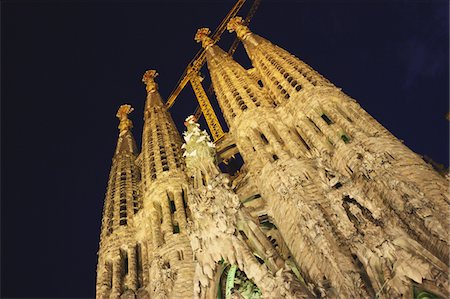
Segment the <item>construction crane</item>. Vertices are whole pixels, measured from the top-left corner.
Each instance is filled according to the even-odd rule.
[[[191,61],[179,80],[175,88],[169,96],[166,104],[167,108],[172,107],[181,91],[182,91],[189,81],[190,82],[199,104],[194,114],[197,120],[203,114],[212,136],[215,142],[221,139],[225,134],[212,107],[208,97],[212,95],[212,84],[208,89],[208,94],[204,89],[201,83],[202,78],[199,72],[205,62],[206,57],[206,53],[204,49],[201,49]],[[216,29],[212,36],[214,43],[218,42],[228,23],[231,18],[235,17],[244,4],[246,0],[238,0],[236,3]],[[255,13],[261,1],[262,0],[254,0],[252,5],[244,21],[248,24]],[[231,56],[234,53],[240,41],[236,38],[233,42],[228,52]]]

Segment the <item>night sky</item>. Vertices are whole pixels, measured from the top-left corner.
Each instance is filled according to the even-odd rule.
[[[102,208],[111,161],[118,133],[115,114],[120,104],[128,103],[136,108],[131,117],[135,125],[134,134],[140,145],[145,88],[140,79],[147,69],[156,69],[160,75],[157,79],[161,94],[165,99],[174,87],[185,67],[201,46],[192,40],[197,28],[206,26],[214,30],[236,1],[136,1],[128,2],[84,1],[2,1],[1,6],[1,172],[1,297],[56,298],[95,297],[95,274]],[[301,58],[356,100],[374,117],[415,152],[432,157],[437,162],[448,166],[448,122],[444,116],[448,111],[449,56],[448,1],[277,1],[263,0],[250,26],[253,31]],[[197,107],[189,87],[171,110],[178,127],[182,131],[182,120]],[[226,32],[218,45],[227,49],[236,35]],[[241,45],[236,54],[236,59],[248,68],[249,62]]]

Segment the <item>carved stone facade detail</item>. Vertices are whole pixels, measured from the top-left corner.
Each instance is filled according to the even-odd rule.
[[[214,43],[207,28],[198,30],[195,40],[202,43],[217,100],[230,130],[225,137],[214,144],[206,131],[202,131],[193,117],[187,117],[184,143],[158,91],[155,70],[146,71],[143,78],[147,90],[141,148],[139,154],[131,132],[132,124],[128,117],[133,108],[123,104],[116,115],[120,120],[118,141],[114,155],[105,199],[98,257],[96,298],[218,298],[270,298],[410,298],[424,296],[449,297],[449,234],[450,220],[448,179],[437,172],[418,155],[410,150],[347,95],[308,65],[290,53],[251,31],[241,18],[233,18],[227,28],[241,39],[254,67],[248,71]],[[238,153],[245,162],[237,173],[224,174],[217,165]]]

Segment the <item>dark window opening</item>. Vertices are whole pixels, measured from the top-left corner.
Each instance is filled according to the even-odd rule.
[[[201,175],[202,183],[205,187],[206,185],[206,180],[204,175],[202,171]]]
[[[266,214],[262,214],[264,215],[260,215],[259,214],[258,219],[261,225],[263,222],[269,221],[269,216]]]
[[[125,219],[121,219],[119,223],[121,225],[127,225],[127,220]]]
[[[187,204],[185,198],[184,189],[182,192],[182,198],[183,206],[186,210],[187,207]]]
[[[138,205],[137,198],[133,200],[133,208],[135,215],[139,209]]]
[[[258,80],[257,82],[260,87],[262,88],[264,86],[261,80]]]
[[[270,143],[269,142],[265,135],[261,133],[260,136],[264,143],[266,144]]]
[[[275,247],[279,246],[278,245],[277,242],[275,238],[272,238],[272,236],[269,236],[268,238],[271,244]]]
[[[343,202],[342,204],[350,220],[354,223],[355,227],[359,230],[359,224],[360,224],[358,220],[353,214],[350,210],[350,206],[351,204],[357,207],[361,212],[365,218],[377,226],[383,227],[384,225],[382,221],[373,217],[372,213],[369,209],[362,205],[356,200],[347,195],[343,198]]]
[[[333,122],[326,114],[322,114],[321,116],[324,121],[329,125],[333,124]]]
[[[333,188],[338,189],[342,187],[342,184],[339,182],[337,182],[334,186],[333,184]]]
[[[258,218],[260,225],[264,228],[269,229],[276,228],[276,226],[272,223],[267,214],[262,214],[264,215],[259,215]]]
[[[173,227],[173,232],[174,234],[178,234],[180,231],[179,225],[178,224],[174,224]]]
[[[169,200],[169,204],[171,213],[174,213],[176,210],[176,208],[175,204],[173,200]]]
[[[341,137],[341,138],[347,145],[350,141],[350,136],[349,138],[346,134],[342,134]]]
[[[248,240],[248,238],[244,232],[240,230],[239,232],[244,239],[244,240]]]
[[[235,155],[228,160],[228,164],[225,166],[226,170],[225,172],[232,176],[234,176],[241,168],[244,164],[244,162],[242,156],[241,157],[240,153],[236,153]]]
[[[260,264],[264,264],[264,260],[258,256],[256,255],[254,255]]]
[[[279,159],[277,155],[272,155],[273,160],[275,161]]]

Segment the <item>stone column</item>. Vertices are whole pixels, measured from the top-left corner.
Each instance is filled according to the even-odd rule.
[[[175,204],[177,211],[177,218],[180,229],[180,232],[183,232],[185,229],[187,221],[186,218],[186,214],[183,202],[182,195],[182,191],[180,190],[176,190],[174,193],[174,198]]]
[[[146,241],[145,241],[141,243],[141,248],[142,264],[143,274],[142,272],[143,284],[145,287],[148,286],[149,282],[149,275],[148,252],[148,245]]]
[[[157,210],[153,208],[151,212],[151,216],[152,232],[152,237],[153,247],[156,248],[160,246],[163,242],[163,239],[161,231],[161,224],[159,218],[159,217],[163,215],[158,215],[158,214]]]
[[[121,275],[122,277],[121,260],[120,255],[119,255],[113,260],[112,271],[112,288],[111,299],[115,299],[119,298],[120,295],[122,290],[121,285],[122,279]]]
[[[289,154],[284,150],[282,145],[279,141],[278,139],[267,124],[263,124],[262,126],[261,124],[261,130],[269,141],[269,143],[276,154],[280,156],[280,158],[284,158],[287,159],[289,158]]]
[[[128,276],[129,288],[135,291],[137,290],[138,286],[137,264],[136,261],[137,261],[136,252],[136,246],[131,246],[133,247],[129,247],[127,251],[128,255]]]
[[[172,233],[173,231],[171,215],[170,207],[169,206],[169,202],[166,194],[162,194],[160,204],[161,202],[162,218],[162,226],[161,224],[162,232],[163,234]]]
[[[266,163],[270,163],[271,159],[270,161],[269,155],[266,148],[267,144],[264,144],[262,140],[261,139],[260,132],[256,131],[253,132],[252,140],[254,147],[256,151],[256,154],[260,156],[261,165],[265,165]]]
[[[266,236],[261,230],[253,221],[248,221],[244,223],[246,230],[246,234],[250,241],[254,244],[255,248],[266,260],[267,265],[272,272],[275,273],[284,266],[284,262],[273,246],[267,238]]]

